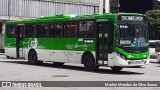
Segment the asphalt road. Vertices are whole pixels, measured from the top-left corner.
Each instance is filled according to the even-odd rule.
[[[61,67],[55,66],[51,63],[47,62],[40,66],[28,65],[27,60],[19,59],[7,59],[4,55],[0,55],[0,81],[160,81],[160,64],[156,63],[155,60],[152,60],[152,63],[149,64],[141,67],[139,68],[125,68],[120,72],[115,73],[108,67],[100,67],[100,69],[98,71],[94,72],[89,72],[84,69],[83,65],[67,64]],[[22,89],[29,90],[75,90],[90,90],[90,89],[94,90],[98,90],[117,89],[129,90],[136,89],[149,89],[147,90],[156,89],[160,89],[160,88],[152,88],[154,87],[147,88],[149,87],[141,88],[139,87],[135,88],[130,87],[132,88],[119,87],[121,88],[113,87],[109,87],[111,88],[106,87],[98,88],[90,87],[84,88],[86,87],[60,87],[62,88],[55,87],[57,88],[52,89],[54,88],[0,88],[0,90],[15,90],[13,89],[20,90],[24,90]]]

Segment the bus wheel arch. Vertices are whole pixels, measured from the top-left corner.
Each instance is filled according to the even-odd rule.
[[[28,63],[34,65],[38,65],[43,63],[43,61],[38,61],[38,57],[37,53],[34,49],[30,49],[29,53],[28,54]]]
[[[89,71],[94,71],[98,69],[98,66],[96,65],[96,61],[94,56],[91,52],[87,51],[84,53],[83,52],[82,59],[82,64],[84,64],[85,69]]]

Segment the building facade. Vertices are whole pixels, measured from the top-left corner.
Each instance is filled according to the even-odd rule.
[[[89,3],[89,2],[84,3],[76,2],[68,2],[72,0],[57,0],[53,2],[46,1],[40,0],[0,0],[0,19],[11,20],[17,20],[25,18],[36,18],[47,15],[51,15],[68,14],[78,14],[82,15],[85,14],[89,14],[98,13],[98,2]],[[98,1],[96,0],[91,0],[94,1]]]
[[[160,0],[154,0],[154,4],[153,8],[156,9],[160,9]]]
[[[98,13],[99,9],[99,1],[97,0],[0,0],[0,34],[2,30],[2,23],[6,21],[7,20],[17,20],[33,18],[38,18],[42,16],[58,15],[67,14],[79,14],[77,15],[91,14]]]

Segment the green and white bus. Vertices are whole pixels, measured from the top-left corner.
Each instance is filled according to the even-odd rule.
[[[120,71],[122,68],[126,67],[141,66],[150,62],[148,58],[149,54],[148,33],[147,26],[148,28],[148,23],[145,15],[141,14],[131,13],[120,13],[116,14],[110,13],[103,13],[105,14],[81,15],[67,15],[45,16],[40,18],[28,20],[14,21],[7,21],[5,24],[5,54],[7,58],[21,58],[28,59],[29,64],[41,64],[45,61],[53,62],[56,65],[62,65],[65,63],[69,63],[84,64],[85,69],[92,71],[98,69],[99,66],[109,66],[112,70],[116,71]]]

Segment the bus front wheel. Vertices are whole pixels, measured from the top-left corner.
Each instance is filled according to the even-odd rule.
[[[38,65],[43,63],[43,61],[38,61],[37,58],[38,60],[37,56],[37,53],[34,51],[30,51],[28,61],[28,63],[34,65]]]
[[[110,67],[114,72],[118,72],[123,69],[123,67],[113,66],[115,67]]]
[[[95,60],[95,59],[92,54],[89,54],[85,56],[84,59],[84,65],[85,69],[89,71],[93,71],[97,70],[99,66],[96,65]]]

